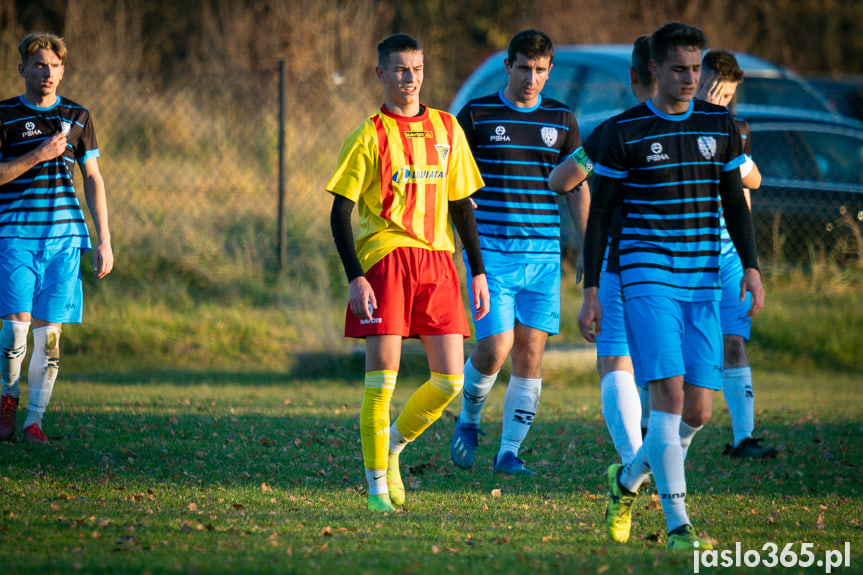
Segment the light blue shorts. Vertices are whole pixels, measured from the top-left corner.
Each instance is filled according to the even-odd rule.
[[[740,289],[740,283],[743,277],[743,269],[741,261],[736,251],[723,251],[720,260],[720,269],[722,289],[722,298],[720,304],[720,311],[722,330],[723,335],[734,335],[743,337],[747,342],[750,338],[751,330],[751,318],[746,316],[751,307],[751,295],[748,291],[743,302],[739,301]]]
[[[517,263],[505,263],[490,261],[485,263],[486,274],[490,295],[490,312],[480,320],[474,321],[477,340],[501,333],[513,330],[516,322],[552,335],[559,333],[561,267],[559,263],[548,262],[531,264]],[[469,301],[473,300],[470,268],[466,261],[467,271],[467,282]]]
[[[723,346],[719,312],[719,302],[684,302],[665,297],[650,296],[627,299],[624,304],[627,332],[637,376],[643,383],[683,375],[686,383],[714,390],[721,390],[723,362]]]
[[[598,296],[602,309],[602,316],[601,331],[596,342],[598,357],[630,357],[630,352],[625,325],[623,304],[619,274],[603,271],[601,275],[598,292]]]
[[[16,313],[29,313],[35,318],[51,323],[80,323],[82,319],[82,285],[80,268],[81,248],[49,249],[36,251],[22,250],[3,250],[0,254],[0,317]]]

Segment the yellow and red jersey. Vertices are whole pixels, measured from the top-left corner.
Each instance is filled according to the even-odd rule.
[[[360,232],[356,242],[357,254],[364,272],[397,247],[411,247],[452,252],[454,248],[452,229],[449,223],[448,202],[468,197],[484,185],[462,130],[451,114],[425,107],[420,115],[411,117],[398,116],[383,107],[360,125],[346,138],[339,156],[338,167],[326,187],[329,192],[343,196],[358,204]]]

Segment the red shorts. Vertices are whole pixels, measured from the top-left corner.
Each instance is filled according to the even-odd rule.
[[[401,247],[394,250],[369,269],[365,275],[375,293],[378,305],[371,320],[357,318],[348,308],[346,312],[345,337],[356,338],[386,334],[413,337],[433,335],[460,334],[469,338],[470,332],[462,300],[459,278],[450,252]]]

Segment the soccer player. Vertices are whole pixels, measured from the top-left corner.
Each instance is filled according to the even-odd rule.
[[[423,47],[416,39],[404,34],[392,34],[378,44],[377,78],[384,86],[385,104],[351,133],[343,144],[336,171],[325,188],[334,195],[330,227],[349,282],[349,299],[345,325],[345,336],[366,339],[365,382],[360,421],[363,456],[369,491],[367,509],[385,513],[404,503],[405,492],[399,469],[399,453],[437,419],[463,386],[464,338],[471,335],[461,300],[460,284],[452,257],[454,242],[449,218],[455,225],[467,251],[473,272],[472,289],[475,318],[488,314],[489,296],[470,195],[484,185],[459,124],[452,115],[422,105],[419,98],[423,80]],[[399,418],[390,426],[389,410],[400,364],[403,337],[418,337],[426,348],[431,378],[411,396]],[[358,203],[361,233],[355,244],[351,224],[351,212]]]
[[[48,440],[42,428],[42,417],[49,403],[58,373],[62,324],[82,322],[82,288],[80,265],[82,253],[91,249],[91,239],[73,185],[73,166],[77,162],[83,178],[84,193],[97,233],[93,262],[96,278],[103,278],[112,271],[114,260],[111,245],[105,187],[98,165],[99,152],[92,119],[87,109],[56,93],[63,76],[67,47],[62,39],[52,34],[38,32],[27,35],[19,45],[20,63],[17,70],[24,80],[24,94],[0,103],[0,301],[0,377],[2,381],[2,398],[0,402],[0,440],[13,440],[20,393],[19,381],[32,320],[33,346],[28,375],[29,396],[26,417],[23,424],[23,441],[47,445]]]
[[[620,282],[624,299],[624,318],[635,370],[650,385],[650,423],[642,446],[628,465],[614,464],[606,472],[610,497],[605,526],[612,540],[627,542],[631,528],[631,511],[640,486],[652,470],[668,529],[668,549],[712,548],[710,541],[697,535],[690,523],[685,504],[686,486],[680,421],[685,421],[695,432],[710,418],[712,393],[721,386],[722,336],[719,318],[720,281],[719,274],[719,203],[721,198],[728,228],[745,269],[738,294],[752,293],[750,316],[759,312],[764,303],[751,217],[743,192],[739,168],[745,161],[738,129],[727,109],[694,99],[700,78],[702,53],[707,41],[701,29],[673,21],[652,33],[650,70],[657,77],[657,93],[652,99],[617,116],[604,131],[595,173],[596,177],[585,239],[585,284],[579,328],[589,342],[602,330],[602,309],[597,295],[601,266],[614,204],[622,200],[623,222],[618,249]]]
[[[642,398],[636,384],[623,318],[623,308],[617,264],[617,233],[621,225],[619,205],[615,210],[608,253],[603,263],[602,278],[599,288],[599,298],[603,313],[603,331],[596,336],[597,356],[597,368],[600,378],[603,417],[615,447],[623,464],[629,463],[642,444],[641,426],[646,429],[646,423],[642,424]],[[580,179],[582,171],[593,169],[593,158],[598,158],[602,133],[608,121],[596,127],[582,147],[551,171],[548,184],[552,190],[560,192],[570,189]],[[645,35],[636,39],[633,45],[630,70],[630,86],[633,94],[641,104],[656,93],[656,81],[649,69],[650,51],[649,37]],[[586,183],[579,192],[585,196],[586,208],[573,218],[576,223],[576,230],[583,245],[590,200]]]
[[[461,411],[457,419],[450,449],[453,462],[465,470],[473,465],[477,448],[481,410],[508,355],[512,355],[512,369],[504,400],[500,448],[494,458],[493,471],[510,475],[533,475],[518,455],[537,412],[542,388],[542,358],[547,337],[559,331],[560,295],[560,220],[558,197],[546,186],[551,169],[582,144],[576,120],[566,105],[541,95],[552,68],[555,47],[547,34],[530,28],[513,35],[503,65],[508,78],[504,90],[468,102],[458,115],[486,185],[474,195],[478,231],[493,304],[489,315],[475,321],[477,345],[464,365],[465,379]],[[467,260],[468,274],[476,273]]]
[[[754,422],[754,399],[751,368],[745,347],[751,332],[751,318],[747,316],[750,303],[748,297],[742,303],[739,299],[738,287],[743,274],[742,264],[722,220],[722,249],[720,262],[721,280],[723,288],[720,309],[723,336],[724,356],[724,367],[722,383],[723,396],[729,409],[733,435],[733,443],[726,446],[723,454],[738,458],[767,458],[775,456],[777,452],[775,447],[761,445],[762,438],[753,438]],[[702,78],[697,97],[717,105],[729,107],[744,75],[733,53],[726,50],[712,50],[704,54],[702,62]],[[735,118],[742,137],[747,161],[740,169],[747,201],[751,208],[749,191],[760,187],[761,176],[756,164],[751,160],[748,122],[739,118]]]

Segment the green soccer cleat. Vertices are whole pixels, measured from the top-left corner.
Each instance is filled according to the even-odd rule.
[[[393,512],[395,509],[388,494],[384,493],[385,494],[373,495],[369,495],[367,506],[368,510],[380,513]]]
[[[638,495],[624,490],[619,481],[620,472],[623,468],[623,464],[613,464],[608,468],[606,476],[608,488],[609,501],[605,517],[606,530],[610,539],[617,542],[624,543],[628,541],[631,529],[632,507]]]
[[[695,532],[691,525],[687,524],[674,530],[668,534],[668,540],[666,546],[667,549],[690,550],[696,549],[703,550],[712,550],[714,545],[707,539],[699,537]]]
[[[386,475],[389,498],[393,505],[400,506],[404,504],[405,500],[405,490],[403,482],[400,475],[399,462],[399,454],[389,453],[388,460],[387,475]]]

